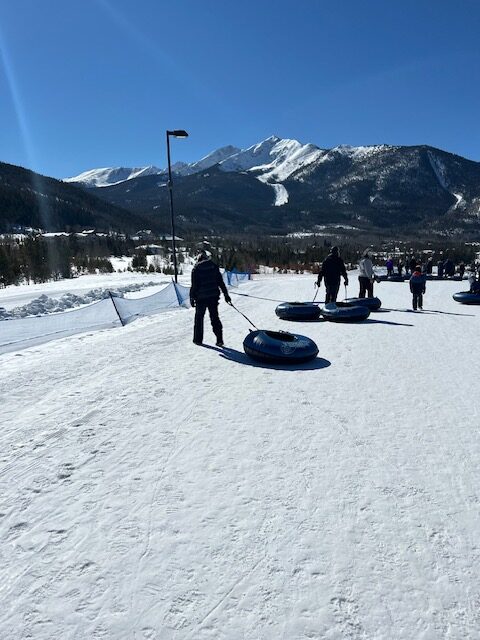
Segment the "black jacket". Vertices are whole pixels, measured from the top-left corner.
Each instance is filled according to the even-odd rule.
[[[419,272],[415,271],[411,277],[409,282],[410,286],[410,290],[412,294],[416,294],[417,295],[425,293],[426,289],[426,275]]]
[[[200,262],[192,269],[191,279],[190,300],[194,302],[200,301],[219,300],[221,290],[226,298],[228,298],[228,292],[218,266],[209,259]]]
[[[318,285],[320,285],[322,278],[329,283],[340,281],[340,277],[342,276],[346,279],[348,279],[345,265],[343,259],[337,255],[330,254],[322,263],[317,281]]]

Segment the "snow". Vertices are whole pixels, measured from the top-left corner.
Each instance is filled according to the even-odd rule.
[[[233,302],[259,326],[311,335],[320,348],[320,357],[310,365],[288,368],[258,365],[246,358],[241,347],[249,326],[231,307],[220,305],[228,349],[215,350],[209,326],[206,335],[210,348],[199,348],[190,343],[194,310],[175,310],[119,328],[87,333],[3,356],[0,377],[2,401],[0,512],[2,609],[0,627],[1,640],[97,638],[183,640],[305,638],[391,640],[477,638],[480,632],[478,563],[479,483],[478,395],[468,385],[478,365],[472,341],[477,332],[480,308],[462,307],[450,298],[460,283],[428,282],[424,313],[407,312],[410,300],[407,284],[381,283],[374,288],[388,310],[359,325],[282,323],[274,314],[275,302],[236,296]],[[313,276],[265,276],[243,286],[239,292],[275,299],[312,299]],[[352,274],[349,295],[357,293]]]
[[[324,152],[314,145],[310,144],[304,145],[295,140],[281,139],[275,136],[271,136],[265,140],[234,155],[220,163],[220,168],[225,171],[250,171],[263,173],[259,178],[263,181],[277,181],[281,182],[287,179],[292,173],[313,163],[321,157]]]
[[[171,281],[171,277],[158,273],[144,273],[126,272],[121,273],[90,275],[85,275],[74,279],[54,281],[46,283],[16,286],[12,285],[0,290],[0,306],[7,310],[26,305],[42,295],[46,295],[50,298],[59,298],[66,294],[72,294],[83,296],[93,289],[114,289],[131,286],[131,290],[135,289],[136,285],[149,286],[152,281],[162,287],[167,281]],[[109,258],[116,269],[125,269],[130,263],[132,258]],[[189,284],[189,275],[179,277],[179,282],[183,284]],[[153,293],[155,288],[151,288],[148,293]],[[146,256],[151,260],[157,256]]]
[[[76,176],[62,179],[65,182],[75,183],[79,182],[89,187],[103,187],[115,185],[125,181],[144,176],[161,174],[166,171],[154,166],[146,166],[148,167],[132,168],[121,167],[109,168],[110,167],[94,169],[83,172]]]
[[[69,292],[64,293],[58,298],[52,298],[44,294],[22,306],[15,307],[8,311],[0,306],[0,320],[29,317],[63,312],[67,310],[91,304],[97,301],[109,298],[110,294],[120,297],[124,297],[126,293],[144,291],[146,287],[159,286],[157,282],[148,282],[144,283],[136,283],[128,285],[106,289],[101,287],[90,290],[86,294],[80,295]],[[170,281],[165,275],[165,280],[163,284],[167,285]]]
[[[289,197],[288,192],[284,185],[276,183],[271,183],[266,176],[259,176],[258,179],[266,184],[268,184],[273,188],[275,196],[274,202],[274,206],[281,206],[288,203]]]
[[[453,206],[454,209],[458,208],[458,207],[464,200],[464,198],[462,194],[452,192],[452,195],[456,198],[456,202]]]

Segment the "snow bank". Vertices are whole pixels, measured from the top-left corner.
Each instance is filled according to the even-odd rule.
[[[189,289],[181,285],[171,283],[159,292],[143,298],[130,300],[117,296],[112,296],[107,292],[105,298],[92,304],[63,313],[53,313],[41,316],[0,321],[0,354],[10,351],[24,348],[59,338],[91,330],[97,330],[124,325],[141,316],[151,315],[169,308],[188,305],[189,295]]]
[[[54,313],[58,313],[95,302],[110,297],[110,292],[117,297],[123,297],[125,293],[143,290],[146,287],[159,285],[155,282],[142,283],[126,285],[122,287],[117,287],[110,289],[100,288],[92,289],[83,295],[79,295],[69,292],[62,295],[59,299],[53,298],[43,294],[29,303],[25,305],[9,310],[0,307],[0,320],[38,316]]]

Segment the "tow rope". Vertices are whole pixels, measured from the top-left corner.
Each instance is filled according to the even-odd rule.
[[[233,308],[241,315],[257,330],[259,330],[258,329],[252,321],[243,313],[231,302],[227,303]]]
[[[284,300],[273,299],[269,298],[261,297],[249,294],[235,292],[230,290],[228,294],[233,294],[245,297],[249,297],[257,299],[275,302],[284,302]]]

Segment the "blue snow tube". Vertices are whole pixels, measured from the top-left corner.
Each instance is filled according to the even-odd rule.
[[[480,293],[460,292],[457,293],[453,294],[453,299],[458,302],[465,304],[480,305]]]
[[[400,274],[395,274],[390,276],[384,275],[376,276],[376,278],[377,282],[402,282],[406,279],[409,279],[409,276],[399,275]]]
[[[292,364],[305,362],[314,359],[318,354],[318,348],[314,341],[307,337],[282,331],[256,330],[249,333],[244,340],[243,345],[246,354],[256,360],[268,363],[275,363]]]
[[[363,306],[367,307],[370,311],[374,311],[378,310],[381,306],[381,300],[375,296],[370,298],[348,298],[343,302],[351,306]]]
[[[275,310],[276,315],[283,320],[300,321],[313,321],[319,319],[320,315],[319,305],[309,302],[285,302],[278,305]]]
[[[342,302],[338,302],[336,303],[328,303],[321,310],[322,316],[327,320],[333,322],[356,322],[366,320],[370,314],[370,310],[368,307],[359,305],[355,306],[350,306]]]

